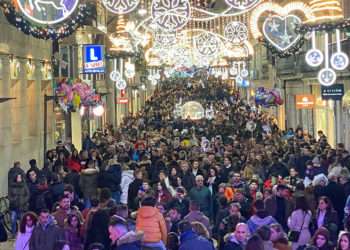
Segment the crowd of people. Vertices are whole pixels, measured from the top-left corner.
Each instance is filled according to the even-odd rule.
[[[26,172],[19,161],[8,171],[8,187],[12,224],[11,237],[15,239],[15,250],[83,250],[148,249],[191,250],[195,249],[244,250],[350,250],[350,171],[350,154],[340,142],[334,149],[328,144],[326,135],[321,131],[314,137],[301,128],[280,131],[274,118],[252,103],[240,97],[239,92],[219,81],[211,79],[205,82],[162,82],[138,115],[126,117],[119,129],[107,126],[90,137],[85,133],[83,140],[83,149],[79,152],[70,141],[58,142],[56,148],[47,152],[44,167],[39,167],[34,159],[29,162],[30,167]],[[205,108],[209,107],[215,111],[215,116],[199,120],[183,119],[174,116],[174,108],[179,101],[199,101]]]

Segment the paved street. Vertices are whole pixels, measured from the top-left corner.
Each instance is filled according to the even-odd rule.
[[[14,241],[7,241],[9,242],[1,243],[0,244],[0,250],[11,250],[15,249],[13,247]]]

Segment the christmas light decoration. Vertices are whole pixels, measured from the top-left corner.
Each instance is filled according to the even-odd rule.
[[[268,18],[264,21],[263,28],[263,33],[265,38],[274,46],[281,51],[286,51],[298,41],[301,37],[299,33],[296,33],[296,27],[302,22],[300,18],[294,15],[290,14],[286,16],[279,16],[275,15]]]
[[[325,35],[325,47],[324,51],[325,55],[325,68],[322,69],[318,74],[318,79],[321,85],[325,86],[329,86],[333,85],[336,80],[336,74],[334,70],[329,67],[329,48],[328,50],[329,42],[329,35],[327,32]]]
[[[78,5],[79,0],[64,0],[66,1],[60,0],[61,1],[53,0],[15,0],[21,12],[30,20],[37,23],[41,24],[50,25],[59,23],[70,17],[74,12]]]
[[[93,17],[92,12],[92,6],[84,4],[79,4],[76,12],[71,15],[62,23],[55,25],[55,27],[51,26],[47,26],[45,27],[33,24],[22,16],[20,13],[16,12],[16,8],[12,4],[8,2],[0,2],[0,8],[2,9],[7,21],[25,34],[30,35],[36,38],[46,40],[58,40],[66,37],[72,34],[76,29],[85,24],[87,19]]]
[[[312,66],[313,67],[317,67],[321,65],[324,59],[323,53],[319,50],[316,47],[316,38],[315,31],[312,31],[312,49],[309,50],[306,54],[305,59],[308,65]]]
[[[336,36],[337,52],[332,55],[330,60],[332,68],[339,71],[346,69],[349,64],[349,58],[347,54],[341,51],[340,31],[338,28],[336,31]]]
[[[102,3],[108,11],[112,12],[112,13],[120,15],[129,13],[136,9],[140,1],[138,0],[102,0]]]

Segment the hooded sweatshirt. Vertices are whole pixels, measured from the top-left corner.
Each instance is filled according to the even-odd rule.
[[[262,226],[267,225],[267,226],[278,222],[272,217],[273,216],[268,215],[264,212],[259,212],[255,215],[251,216],[249,220],[247,222],[248,227],[251,234],[254,234],[257,230],[259,228]]]
[[[147,243],[154,243],[159,242],[162,240],[164,244],[166,244],[167,236],[167,229],[165,221],[162,214],[159,212],[157,208],[149,206],[144,206],[139,209],[137,213],[136,226],[136,230],[139,231],[143,231],[144,233],[144,242]]]

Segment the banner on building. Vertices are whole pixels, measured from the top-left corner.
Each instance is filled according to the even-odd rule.
[[[300,95],[296,95],[296,109],[313,109],[315,105],[315,99],[314,95],[308,94],[298,94]]]
[[[330,100],[328,99],[335,100],[341,100],[344,95],[344,85],[342,84],[334,84],[328,87],[324,86],[321,86],[321,95],[323,100]]]
[[[84,45],[83,48],[83,59],[84,57],[83,64],[83,73],[103,73],[105,72],[104,53],[104,46],[102,45],[95,44],[91,44],[89,45]]]
[[[128,98],[124,98],[126,97],[122,98],[117,98],[117,104],[128,104]]]

